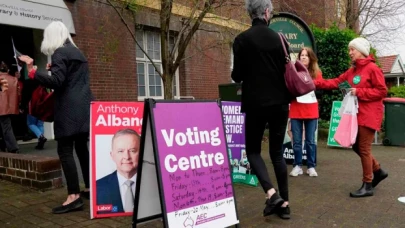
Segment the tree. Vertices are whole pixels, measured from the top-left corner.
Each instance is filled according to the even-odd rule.
[[[405,13],[405,1],[401,0],[342,0],[342,7],[345,12],[346,22],[346,28],[357,30],[359,34],[366,37],[374,42],[382,43],[381,42],[393,41],[399,30],[405,26],[405,20],[402,18]]]
[[[315,0],[309,1],[291,0],[280,1],[279,8],[284,11],[294,13],[310,23],[314,23],[320,27],[328,27],[336,23],[341,28],[347,28],[356,31],[356,33],[369,39],[372,43],[382,45],[384,49],[391,48],[400,42],[402,37],[398,34],[401,29],[405,28],[405,22],[404,18],[405,12],[405,0],[335,0],[333,5],[330,0]]]
[[[189,11],[188,16],[181,18],[181,27],[177,34],[177,38],[173,48],[169,50],[169,40],[172,32],[170,28],[171,23],[174,17],[172,13],[173,5],[176,4],[173,0],[161,0],[159,13],[160,19],[161,52],[162,60],[162,72],[156,65],[152,59],[139,43],[137,42],[134,29],[129,26],[128,19],[125,15],[125,11],[129,11],[134,16],[138,9],[137,2],[143,0],[105,0],[117,13],[128,30],[131,34],[136,44],[145,55],[150,62],[151,62],[162,79],[164,88],[164,95],[165,99],[173,99],[173,92],[172,87],[175,74],[181,63],[186,58],[190,58],[185,56],[186,51],[193,37],[199,29],[208,32],[220,33],[222,38],[217,41],[221,43],[230,41],[224,37],[228,36],[221,33],[224,31],[203,29],[203,19],[210,17],[220,17],[212,13],[216,10],[225,7],[235,7],[243,5],[243,1],[237,0],[191,0],[182,2],[184,6],[188,7]],[[228,30],[230,36],[234,35],[235,31]],[[228,18],[221,18],[224,20],[231,20]]]

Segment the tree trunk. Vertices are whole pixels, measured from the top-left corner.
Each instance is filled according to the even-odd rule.
[[[169,73],[165,73],[163,82],[164,90],[164,99],[166,100],[170,100],[174,99],[173,92],[173,83],[174,73],[171,73],[169,70]]]
[[[356,24],[356,17],[355,12],[356,14],[354,7],[354,0],[347,0],[346,13],[346,28],[348,28],[352,30],[355,30]]]

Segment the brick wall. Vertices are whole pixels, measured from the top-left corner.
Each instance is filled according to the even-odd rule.
[[[97,100],[132,101],[137,99],[136,59],[135,50],[135,43],[116,12],[102,0],[98,1],[92,0],[80,0],[73,3],[66,1],[66,5],[69,7],[73,17],[76,31],[76,36],[72,39],[84,53],[88,59],[90,66],[91,75],[90,80],[92,90]],[[128,25],[134,28],[134,23]]]
[[[230,64],[231,60],[231,56],[230,49],[231,45],[219,37],[219,34],[202,31],[198,31],[194,37],[185,54],[186,59],[181,66],[180,71],[180,92],[182,96],[193,96],[197,99],[215,99],[219,97],[218,90],[218,84],[229,83],[231,82],[230,74],[231,74]]]
[[[89,60],[91,73],[91,87],[97,100],[107,100],[126,101],[137,100],[136,57],[135,44],[131,36],[115,11],[102,0],[83,0],[72,3],[66,2],[71,11],[75,23],[76,33],[74,40],[79,47],[85,54]],[[182,96],[193,96],[200,99],[212,99],[218,97],[218,84],[230,82],[230,42],[223,42],[225,38],[231,40],[240,32],[232,32],[231,36],[224,38],[221,34],[203,31],[198,31],[186,52],[186,58],[182,63],[179,69],[180,77],[180,92]],[[320,26],[326,26],[326,11],[325,2],[330,0],[317,0],[309,1],[288,0],[284,1],[274,1],[275,10],[289,11],[297,14],[309,24],[314,23]],[[230,16],[234,19],[249,23],[243,3],[235,6],[228,6],[216,10],[220,15]],[[139,9],[137,16],[137,23],[157,28],[159,24],[159,17],[157,13],[146,9]],[[180,29],[178,18],[173,18],[171,28],[176,31]],[[127,20],[131,28],[135,27],[133,20]],[[224,44],[212,46],[215,42]],[[214,26],[208,25],[209,30]],[[218,27],[213,29],[218,30]]]
[[[335,12],[331,9],[326,9],[326,0],[313,0],[309,1],[291,0],[280,1],[277,5],[278,10],[285,12],[289,12],[295,14],[305,21],[309,25],[313,23],[320,27],[326,27],[326,11],[328,11],[328,14],[332,14]]]
[[[59,159],[50,157],[38,156],[31,155],[19,154],[4,153],[0,152],[0,179],[10,181],[24,186],[29,187],[40,190],[46,190],[51,189],[58,188],[62,187],[62,174],[61,165]]]

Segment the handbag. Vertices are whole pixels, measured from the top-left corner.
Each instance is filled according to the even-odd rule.
[[[38,119],[39,119],[46,122],[53,122],[54,120],[54,104],[55,100],[54,96],[54,92],[40,85],[33,91],[30,106],[30,114]]]
[[[316,88],[311,76],[306,67],[299,61],[292,62],[288,53],[284,42],[288,43],[287,40],[282,33],[278,33],[280,37],[284,52],[286,61],[285,66],[286,70],[284,75],[285,77],[285,82],[288,89],[292,96],[297,97],[307,94],[315,90]]]

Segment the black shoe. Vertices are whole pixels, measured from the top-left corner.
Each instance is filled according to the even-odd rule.
[[[383,180],[388,177],[388,173],[380,168],[380,169],[374,172],[373,173],[374,177],[372,181],[372,187],[374,188]]]
[[[90,199],[90,191],[81,191],[80,193],[81,197],[88,199]]]
[[[361,188],[354,192],[352,192],[350,193],[350,197],[357,198],[362,197],[373,196],[373,192],[374,192],[372,185],[372,183],[369,183],[363,182],[363,184]]]
[[[84,204],[81,198],[79,196],[79,198],[72,202],[64,206],[59,206],[52,209],[52,213],[55,214],[60,214],[69,212],[73,211],[82,210]]]
[[[271,197],[271,198],[266,200],[265,204],[266,206],[263,212],[263,216],[268,216],[275,213],[280,206],[284,203],[284,200],[276,193],[274,193]]]
[[[290,219],[290,209],[288,204],[286,207],[282,207],[278,208],[278,209],[277,213],[280,218],[283,219]]]
[[[45,138],[42,134],[38,139],[38,143],[36,147],[35,148],[35,149],[40,150],[42,150],[44,147],[45,142],[46,144],[47,138]]]

